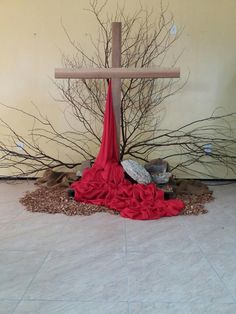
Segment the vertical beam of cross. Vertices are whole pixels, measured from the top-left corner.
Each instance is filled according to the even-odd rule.
[[[180,68],[154,68],[156,67],[148,68],[121,68],[121,22],[112,22],[112,68],[102,68],[94,69],[96,68],[71,70],[69,69],[55,69],[55,78],[62,79],[103,79],[108,78],[112,80],[112,87],[113,109],[115,117],[117,138],[118,152],[120,145],[120,133],[121,125],[120,127],[121,113],[121,79],[136,78],[167,78],[167,79],[180,77]]]
[[[118,153],[120,150],[120,126],[121,104],[121,79],[119,78],[112,78],[112,90],[113,108],[116,124],[117,141],[118,147]],[[113,22],[112,25],[112,68],[120,68],[121,66],[121,22]]]

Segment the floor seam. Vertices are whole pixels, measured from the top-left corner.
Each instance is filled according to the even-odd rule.
[[[26,288],[21,298],[17,304],[16,308],[14,309],[13,313],[16,313],[14,312],[18,309],[17,308],[19,305],[24,299],[24,297],[29,289],[32,283],[42,268],[46,261],[48,257],[51,252],[50,250],[46,255],[38,269],[33,276]]]
[[[221,282],[222,284],[229,293],[233,299],[235,304],[236,304],[236,297],[234,295],[227,286],[224,281],[220,276],[215,268],[212,264],[208,259],[206,255],[204,255],[204,256],[206,260],[209,264],[212,269],[215,273],[218,278]]]
[[[128,260],[127,251],[128,253],[127,242],[127,236],[126,221],[124,221],[124,229],[125,245],[125,261],[127,273],[127,282],[128,298],[128,303],[127,301],[128,307],[128,314],[132,313],[130,311],[130,290],[129,275]]]
[[[235,297],[229,289],[225,283],[219,275],[215,268],[214,267],[208,259],[206,254],[203,251],[201,247],[197,241],[194,238],[192,239],[199,248],[200,252],[201,253],[203,257],[209,265],[223,286],[232,298],[235,301],[231,304],[236,304],[236,299]]]

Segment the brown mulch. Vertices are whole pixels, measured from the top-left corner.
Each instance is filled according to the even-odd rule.
[[[177,198],[181,199],[184,201],[185,205],[185,207],[181,213],[181,215],[194,215],[205,214],[209,211],[205,208],[205,204],[214,200],[212,193],[206,193],[208,194],[198,195],[187,195],[185,194],[177,195]]]
[[[55,187],[49,188],[44,186],[39,188],[32,192],[28,192],[20,199],[20,203],[25,206],[26,210],[33,212],[42,212],[51,214],[62,213],[69,216],[79,215],[88,216],[98,212],[108,212],[112,214],[119,214],[115,211],[107,208],[106,207],[89,204],[81,203],[75,201],[69,197],[67,192],[68,188],[62,187]]]
[[[44,186],[38,188],[32,192],[28,192],[20,199],[20,203],[24,205],[27,210],[33,212],[38,212],[54,214],[58,213],[62,213],[69,216],[78,215],[88,216],[98,212],[107,212],[113,214],[119,214],[117,211],[106,208],[106,207],[89,204],[79,203],[68,197],[67,188],[63,187],[55,187],[49,188]],[[206,203],[214,199],[211,193],[198,196],[194,195],[178,195],[177,197],[183,200],[186,205],[185,209],[181,213],[181,215],[195,215],[204,214],[208,212],[204,205]]]

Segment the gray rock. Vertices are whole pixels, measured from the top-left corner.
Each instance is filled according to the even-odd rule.
[[[160,158],[156,158],[158,159],[154,159],[144,165],[145,169],[151,174],[156,174],[154,175],[162,174],[169,171],[169,164],[164,160]]]
[[[137,162],[133,160],[125,160],[121,162],[121,164],[127,174],[134,180],[139,183],[143,184],[147,184],[152,182],[152,179],[150,175],[146,169],[141,165]]]
[[[92,165],[90,160],[84,160],[86,161],[82,161],[80,168],[81,175],[82,175],[84,170],[87,168],[91,168],[91,164]]]

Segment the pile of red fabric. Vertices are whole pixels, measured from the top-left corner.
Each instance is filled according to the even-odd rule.
[[[178,215],[184,207],[183,201],[175,199],[173,200],[164,200],[164,192],[158,188],[152,183],[146,185],[142,184],[134,184],[125,178],[124,171],[119,162],[118,155],[118,149],[116,135],[115,119],[113,111],[111,85],[109,84],[104,121],[104,127],[101,147],[93,167],[85,170],[81,179],[72,184],[72,189],[74,189],[76,201],[100,205],[119,211],[121,216],[127,218],[143,220],[158,219],[161,217]]]

